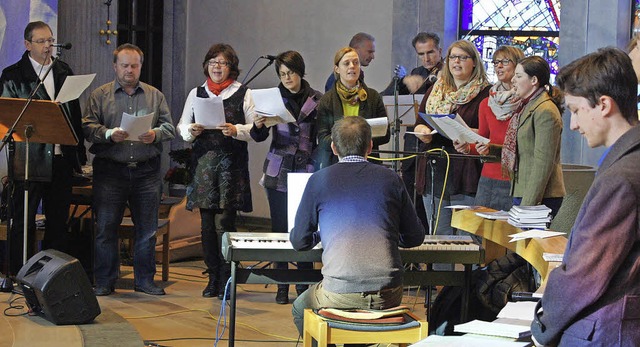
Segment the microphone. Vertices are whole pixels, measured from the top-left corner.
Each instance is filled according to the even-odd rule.
[[[51,46],[63,49],[67,49],[68,50],[72,48],[72,44],[67,42],[68,43],[64,43],[52,44]]]
[[[276,59],[276,56],[272,55],[264,55],[260,56],[260,58],[267,59],[272,61]]]

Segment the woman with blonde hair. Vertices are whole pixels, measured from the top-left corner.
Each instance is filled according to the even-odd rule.
[[[490,140],[488,144],[462,143],[456,145],[457,152],[495,156],[496,160],[488,161],[483,164],[481,175],[475,200],[475,205],[488,207],[498,210],[508,211],[512,205],[512,199],[510,193],[510,178],[502,172],[500,161],[501,151],[509,121],[514,113],[521,103],[520,97],[516,94],[511,82],[515,72],[516,64],[524,57],[524,53],[519,48],[512,46],[501,46],[494,52],[492,61],[498,81],[492,86],[488,97],[480,103],[478,114],[479,122],[478,134]]]
[[[318,133],[318,147],[315,155],[317,168],[322,168],[337,162],[337,157],[331,152],[331,129],[336,121],[348,116],[361,116],[368,119],[383,117],[387,117],[386,111],[382,98],[378,92],[368,87],[364,82],[359,80],[361,71],[359,58],[356,50],[350,47],[343,47],[337,51],[334,57],[334,73],[336,77],[336,83],[320,100],[318,107],[317,123]],[[390,132],[388,127],[386,133],[383,137],[373,138],[374,150],[378,149],[379,146],[388,142],[390,138]]]
[[[467,40],[460,40],[453,43],[448,49],[445,59],[445,65],[436,83],[428,89],[419,108],[420,112],[428,114],[458,114],[471,129],[478,129],[478,109],[481,101],[489,95],[490,85],[487,79],[483,62],[475,45]],[[454,204],[473,205],[482,166],[480,160],[472,159],[451,158],[448,178],[444,186],[447,159],[443,156],[437,158],[427,158],[434,168],[428,170],[426,159],[419,160],[416,182],[416,190],[422,193],[428,220],[431,222],[430,229],[437,234],[452,235],[451,222],[451,210],[443,207]],[[431,134],[432,130],[422,117],[417,117],[415,127],[416,136],[424,143],[422,150],[441,148],[450,153],[457,153],[453,142],[440,134]],[[443,188],[444,191],[437,228],[433,225],[442,194]],[[433,179],[433,192],[431,189]]]

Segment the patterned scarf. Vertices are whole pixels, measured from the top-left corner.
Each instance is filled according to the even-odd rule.
[[[499,83],[491,87],[489,94],[488,105],[498,120],[503,121],[510,119],[514,111],[521,105],[521,100],[515,93],[514,89],[507,89],[503,83]]]
[[[336,89],[339,96],[342,102],[346,102],[352,106],[356,105],[360,101],[365,101],[368,97],[366,90],[362,86],[359,80],[354,88],[349,89],[338,79],[336,82]]]
[[[425,107],[426,114],[450,114],[456,110],[459,106],[467,103],[474,99],[479,93],[482,90],[489,85],[488,82],[472,81],[459,88],[456,90],[449,90],[444,84],[442,79],[438,79],[434,85],[431,93],[428,98]]]
[[[209,90],[217,96],[225,89],[229,86],[234,82],[234,80],[230,78],[228,78],[224,81],[221,83],[217,83],[213,81],[212,81],[210,77],[208,77],[207,80],[207,85]]]
[[[527,98],[522,100],[518,108],[513,113],[508,126],[502,150],[501,161],[503,176],[508,175],[512,178],[514,173],[517,169],[517,163],[518,159],[517,154],[517,131],[519,124],[519,119],[529,101],[536,99],[545,89],[544,87],[540,87],[531,95]]]

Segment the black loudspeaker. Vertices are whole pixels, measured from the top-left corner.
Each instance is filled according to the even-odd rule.
[[[81,324],[93,321],[101,312],[98,302],[81,264],[77,259],[62,252],[50,249],[42,251],[31,258],[20,270],[16,278],[19,285],[22,289],[28,306],[33,312],[44,315],[45,318],[56,325]]]

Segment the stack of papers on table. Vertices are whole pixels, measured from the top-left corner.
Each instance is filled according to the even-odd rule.
[[[503,338],[488,336],[467,335],[459,336],[449,336],[431,335],[423,340],[411,345],[413,347],[467,347],[471,346],[476,347],[522,347],[529,346],[531,342],[524,342],[514,341]]]
[[[467,333],[481,335],[497,336],[502,337],[517,339],[523,338],[531,335],[530,327],[531,321],[502,318],[492,322],[476,320],[454,326],[454,332]]]
[[[510,209],[509,214],[508,223],[518,228],[529,229],[546,229],[547,225],[551,220],[551,209],[543,205],[539,205],[535,206],[514,206]]]
[[[545,238],[557,236],[567,234],[563,232],[557,232],[549,230],[542,230],[534,229],[532,230],[525,231],[514,234],[509,235],[512,239],[508,242],[513,242],[524,239],[531,238]]]
[[[510,216],[509,212],[501,210],[500,211],[488,212],[476,212],[475,214],[480,217],[487,219],[496,220],[508,220]]]
[[[563,254],[557,253],[550,253],[544,252],[543,254],[543,258],[545,261],[552,262],[562,262],[563,260]]]

